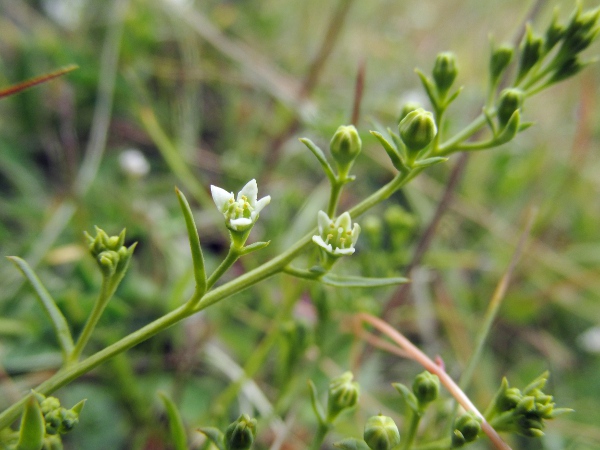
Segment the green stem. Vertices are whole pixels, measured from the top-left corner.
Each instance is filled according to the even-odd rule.
[[[330,218],[334,218],[337,207],[341,193],[344,184],[345,183],[337,179],[331,185],[330,197],[328,205],[327,213]]]
[[[453,152],[454,148],[459,144],[470,137],[482,128],[486,123],[486,116],[482,113],[468,125],[462,130],[451,138],[439,146],[437,155],[442,156],[447,155]],[[495,114],[495,109],[490,112]]]
[[[320,423],[311,445],[310,450],[319,450],[326,436],[331,429],[331,425],[327,423]]]
[[[208,289],[210,289],[214,284],[239,258],[241,254],[240,249],[236,248],[232,244],[226,257],[219,266],[215,270],[208,279],[206,283]]]
[[[415,450],[447,450],[451,448],[451,439],[449,438],[444,438],[439,440],[415,447]]]
[[[95,303],[93,308],[72,352],[69,356],[69,364],[74,362],[79,359],[93,332],[102,314],[114,292],[118,283],[115,283],[113,277],[108,277],[103,277],[100,293]]]
[[[410,419],[408,433],[404,440],[402,450],[409,450],[412,446],[422,415],[412,411]]]
[[[287,274],[303,279],[314,280],[318,278],[324,274],[319,273],[308,270],[303,269],[299,269],[289,265],[284,267],[282,271]]]

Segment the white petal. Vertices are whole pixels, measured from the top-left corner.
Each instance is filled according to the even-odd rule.
[[[237,219],[233,219],[229,221],[230,226],[235,230],[241,231],[254,223],[253,222],[252,220],[247,218],[239,218]]]
[[[237,199],[239,202],[243,196],[245,196],[252,207],[256,204],[257,195],[258,191],[256,180],[252,179],[240,190],[238,194]]]
[[[313,242],[315,243],[326,250],[327,252],[332,253],[332,245],[330,244],[326,244],[322,238],[320,237],[322,236],[316,236],[316,235],[312,237]]]
[[[318,224],[319,234],[323,235],[324,233],[329,232],[330,225],[332,222],[329,217],[324,211],[320,210],[318,213]]]
[[[270,196],[266,196],[261,199],[257,201],[254,207],[255,212],[258,213],[266,206],[270,203],[271,199],[271,197]]]
[[[352,241],[352,245],[355,245],[356,243],[361,230],[361,228],[359,224],[355,223],[353,228],[352,231],[351,237]]]
[[[234,198],[234,194],[227,191],[223,189],[213,185],[211,185],[211,193],[214,201],[217,207],[220,212],[224,212],[226,206],[229,202],[229,200]]]
[[[352,255],[355,251],[355,249],[353,248],[336,248],[334,252],[332,253],[335,255]]]
[[[338,217],[335,223],[336,228],[340,227],[344,230],[349,230],[351,226],[351,218],[349,213],[348,212],[344,212],[343,214]]]

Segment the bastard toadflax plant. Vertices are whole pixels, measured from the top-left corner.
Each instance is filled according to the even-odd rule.
[[[517,45],[491,43],[483,82],[486,86],[474,115],[459,105],[480,86],[460,86],[463,62],[460,52],[442,51],[414,74],[423,95],[398,107],[397,120],[372,119],[370,128],[359,121],[328,126],[330,135],[307,129],[290,154],[274,149],[261,169],[251,137],[246,136],[239,150],[225,154],[208,182],[195,174],[184,153],[197,125],[184,119],[177,141],[152,103],[151,87],[161,79],[146,80],[140,67],[130,67],[123,75],[135,103],[136,132],[114,125],[124,133],[142,133],[178,184],[171,204],[163,184],[145,185],[143,172],[127,171],[124,187],[88,185],[86,175],[114,176],[115,166],[102,173],[101,152],[85,160],[68,197],[60,205],[38,248],[58,237],[63,223],[88,221],[77,209],[88,200],[135,197],[131,210],[98,227],[82,230],[82,244],[60,243],[51,250],[7,257],[23,278],[12,282],[14,293],[2,303],[2,354],[1,375],[0,449],[103,448],[144,448],[205,449],[353,449],[556,448],[567,441],[559,434],[561,420],[568,420],[572,398],[560,396],[547,368],[519,357],[525,342],[543,352],[561,351],[550,330],[521,332],[515,324],[528,313],[513,305],[514,322],[499,315],[511,279],[516,278],[529,234],[533,234],[531,213],[527,226],[513,225],[508,241],[508,268],[503,274],[493,273],[498,288],[483,301],[476,282],[486,280],[467,248],[477,240],[461,242],[450,257],[435,252],[429,261],[422,259],[447,204],[441,203],[432,215],[432,204],[411,188],[431,185],[465,154],[503,152],[527,138],[541,98],[551,102],[554,86],[579,74],[590,62],[584,54],[598,34],[600,11],[577,4],[567,18],[557,11],[545,27],[529,23]],[[127,20],[125,2],[117,2],[104,53],[108,69],[97,101],[106,108],[107,92],[119,88],[110,61]],[[241,64],[248,61],[231,37],[214,30],[204,37]],[[3,98],[59,76],[76,77],[69,67],[0,92]],[[340,1],[325,39],[333,39],[352,2]],[[545,249],[553,268],[580,280],[572,266]],[[498,322],[519,337],[518,342],[492,340]],[[187,63],[198,57],[182,30],[181,43]],[[502,162],[503,176],[514,176],[519,160]],[[286,181],[308,176],[303,192],[295,192]],[[193,116],[196,106],[183,94],[180,111]],[[212,31],[210,23],[190,8],[186,16]],[[22,319],[26,305],[35,305],[34,326]],[[301,154],[292,171],[276,167]],[[233,6],[216,14],[225,24],[230,16]],[[98,445],[93,423],[104,430]],[[457,272],[456,261],[466,261],[468,269]],[[358,79],[354,104],[362,102]],[[271,73],[256,59],[259,74]],[[548,276],[535,272],[538,287]],[[525,228],[518,243],[511,232]],[[469,278],[471,292],[459,287]],[[186,230],[183,242],[173,230]],[[312,84],[307,82],[302,95],[309,95]],[[278,141],[272,128],[262,130]],[[193,84],[178,87],[193,92]],[[418,229],[430,217],[430,226]],[[299,127],[294,118],[291,134]],[[433,275],[426,266],[438,267]]]

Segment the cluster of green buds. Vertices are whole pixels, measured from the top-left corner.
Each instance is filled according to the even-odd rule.
[[[318,235],[312,236],[312,241],[321,248],[323,255],[323,263],[326,268],[330,267],[340,256],[352,255],[355,251],[355,245],[361,230],[360,224],[355,223],[353,224],[349,213],[345,212],[339,216],[336,220],[332,220],[324,211],[319,211],[317,216],[318,228]]]
[[[32,391],[23,411],[19,431],[15,432],[7,428],[0,433],[0,448],[9,450],[62,450],[63,446],[61,436],[72,430],[79,421],[79,417],[85,403],[85,399],[78,403],[70,409],[63,408],[56,397],[47,397],[39,393]]]
[[[572,411],[567,408],[556,408],[552,396],[547,394],[542,391],[547,381],[548,375],[547,372],[537,378],[522,390],[514,387],[510,387],[508,381],[504,378],[500,387],[485,415],[487,421],[498,431],[510,432],[530,437],[542,437],[546,420],[552,419],[561,414]]]
[[[262,209],[269,204],[272,198],[269,195],[257,200],[258,190],[256,179],[252,179],[239,191],[236,198],[233,192],[229,192],[217,186],[211,185],[211,192],[213,200],[217,208],[223,215],[225,219],[225,225],[230,230],[233,241],[239,247],[243,246],[251,229],[257,220]]]
[[[253,446],[256,435],[256,427],[257,423],[256,419],[252,418],[245,414],[241,414],[238,419],[228,425],[224,433],[218,429],[212,427],[200,428],[199,431],[205,435],[208,439],[214,443],[219,450],[249,450]]]
[[[468,412],[458,417],[454,423],[451,439],[451,448],[459,448],[476,440],[481,432],[481,419],[471,412]]]
[[[104,277],[109,278],[115,277],[120,280],[125,273],[129,265],[134,250],[136,246],[135,243],[129,247],[124,247],[125,235],[125,229],[117,236],[110,236],[103,230],[95,226],[96,236],[93,237],[86,232],[84,233],[87,239],[90,253],[96,261]]]

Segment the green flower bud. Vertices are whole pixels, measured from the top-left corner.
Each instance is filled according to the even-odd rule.
[[[522,106],[524,99],[524,95],[521,90],[514,88],[510,88],[502,91],[499,98],[497,110],[498,120],[500,127],[504,128],[510,119],[513,113]]]
[[[413,392],[419,403],[419,406],[422,408],[433,401],[438,398],[440,384],[438,376],[425,371],[415,377],[412,387]]]
[[[61,406],[59,399],[55,397],[45,397],[40,403],[40,407],[43,415],[44,414],[45,415],[55,410],[60,408]]]
[[[62,423],[62,418],[61,409],[56,409],[44,415],[46,433],[50,435],[54,435],[58,434]]]
[[[558,8],[554,8],[553,19],[551,23],[547,29],[545,34],[544,47],[544,51],[547,53],[562,39],[565,34],[566,28],[558,22]]]
[[[371,450],[389,450],[400,444],[400,433],[394,421],[388,416],[379,415],[377,416],[373,416],[368,419],[365,425],[363,438]]]
[[[563,44],[561,51],[568,55],[575,55],[588,47],[597,35],[599,30],[597,26],[597,22],[600,15],[600,8],[582,13],[580,4],[579,4],[568,25],[564,33]]]
[[[472,442],[477,439],[478,436],[481,431],[481,419],[471,413],[466,413],[458,418],[455,422],[453,433],[451,438],[452,444],[452,448],[456,448],[464,446],[467,443]]]
[[[523,78],[540,59],[542,55],[542,48],[544,43],[542,38],[533,34],[531,27],[527,24],[527,30],[522,42],[520,49],[520,54],[519,69],[517,77],[517,82]]]
[[[247,450],[251,448],[255,438],[256,432],[256,419],[250,417],[244,414],[242,414],[237,420],[228,426],[225,432],[225,444],[226,450]]]
[[[571,77],[581,71],[587,64],[581,62],[577,56],[568,59],[561,64],[555,71],[552,76],[550,80],[551,83],[555,83]]]
[[[410,113],[418,109],[422,108],[422,107],[418,102],[410,101],[404,104],[401,110],[398,122],[399,123]]]
[[[97,262],[104,276],[109,277],[115,274],[119,260],[119,253],[111,250],[107,250],[100,253],[97,257]]]
[[[450,52],[443,52],[437,55],[432,74],[440,97],[444,97],[454,82],[458,72],[455,55]]]
[[[331,422],[343,411],[356,405],[359,397],[359,384],[353,381],[353,374],[349,371],[336,378],[332,379],[329,385],[327,408],[327,422]]]
[[[494,85],[500,78],[512,60],[514,53],[514,51],[512,47],[508,45],[504,45],[492,50],[489,67],[491,80]]]
[[[432,113],[421,108],[419,108],[406,116],[400,123],[398,127],[400,136],[406,146],[408,151],[414,154],[417,153],[431,143],[437,133],[437,129],[434,118]]]
[[[362,143],[359,135],[356,129],[352,124],[348,126],[340,126],[335,133],[330,142],[330,152],[338,168],[340,175],[344,178],[348,173],[354,161],[361,151]]]

